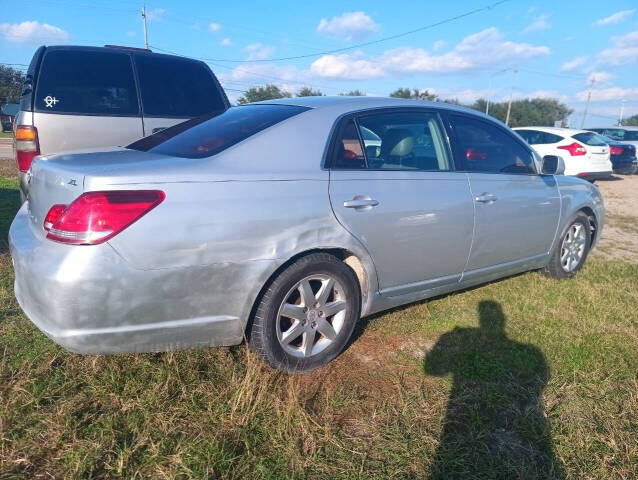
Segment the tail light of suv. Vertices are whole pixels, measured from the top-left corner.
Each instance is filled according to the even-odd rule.
[[[556,147],[559,149],[567,150],[571,156],[582,156],[586,154],[586,150],[583,146],[576,142],[574,142],[573,144]]]
[[[15,143],[16,159],[19,170],[22,172],[28,171],[34,158],[40,154],[38,136],[36,127],[30,126],[22,126],[20,125],[16,127],[15,136]]]
[[[54,204],[47,214],[44,221],[44,228],[47,232],[47,238],[58,242],[79,245],[93,245],[102,243],[113,237],[148,213],[165,199],[165,192],[157,190],[119,190],[117,191],[106,191],[86,192],[68,205]]]

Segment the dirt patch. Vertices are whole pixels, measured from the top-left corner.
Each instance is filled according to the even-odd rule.
[[[597,247],[593,252],[594,256],[610,259],[616,259],[638,264],[638,208],[638,175],[630,176],[615,175],[611,181],[598,181],[597,184],[603,196],[606,209],[606,224]]]
[[[0,177],[11,178],[17,178],[17,167],[13,158],[0,158]]]

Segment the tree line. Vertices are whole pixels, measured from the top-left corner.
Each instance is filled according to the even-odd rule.
[[[547,99],[535,98],[518,100],[512,102],[509,125],[513,127],[534,125],[541,126],[554,126],[555,122],[565,120],[574,111],[565,104],[555,99]],[[237,100],[239,104],[282,98],[316,96],[324,95],[321,91],[307,87],[302,88],[294,94],[280,88],[272,83],[264,86],[252,87]],[[0,105],[6,103],[18,103],[22,84],[24,80],[24,74],[20,71],[9,66],[0,65]],[[487,105],[487,99],[479,99],[471,104],[464,104],[453,98],[444,99],[427,90],[404,88],[399,88],[390,93],[389,97],[437,101],[460,105],[480,111],[485,112]],[[507,110],[507,102],[491,102],[489,106],[489,114],[504,122]],[[638,114],[623,120],[623,126],[638,126]],[[356,89],[339,94],[346,96],[364,96],[366,92]]]

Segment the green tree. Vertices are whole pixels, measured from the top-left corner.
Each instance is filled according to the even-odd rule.
[[[564,120],[574,111],[565,104],[555,99],[535,98],[513,101],[511,107],[509,125],[510,127],[531,126],[554,126],[555,122]],[[507,102],[490,102],[488,114],[504,122],[507,115]],[[485,99],[480,99],[468,107],[485,112],[487,103]]]
[[[243,96],[238,99],[238,104],[243,104],[267,100],[282,98],[287,98],[292,97],[290,93],[281,89],[273,84],[269,84],[263,87],[251,87]]]
[[[341,96],[364,96],[366,95],[364,91],[363,93],[361,90],[356,89],[348,92],[344,92],[339,94]]]
[[[15,103],[19,102],[20,93],[24,79],[24,74],[20,71],[11,67],[0,65],[0,103]]]
[[[438,96],[429,92],[428,90],[419,91],[418,89],[400,88],[390,93],[390,97],[410,99],[415,99],[435,101],[438,100]]]
[[[623,126],[638,126],[638,115],[635,115],[623,120],[622,123]]]
[[[302,89],[298,91],[296,95],[297,97],[318,96],[323,96],[323,93],[319,90],[312,90],[312,88],[308,87],[303,87]]]

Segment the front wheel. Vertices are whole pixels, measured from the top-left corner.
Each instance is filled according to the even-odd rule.
[[[555,247],[548,265],[541,271],[546,275],[555,278],[563,279],[572,277],[581,269],[588,255],[591,242],[591,227],[589,218],[583,213],[579,213],[571,222],[561,238]]]
[[[249,337],[249,346],[274,368],[287,373],[300,373],[310,371],[324,365],[336,357],[343,349],[351,336],[360,314],[360,287],[356,276],[352,269],[331,254],[315,253],[301,258],[289,266],[276,277],[263,295],[255,312]]]

